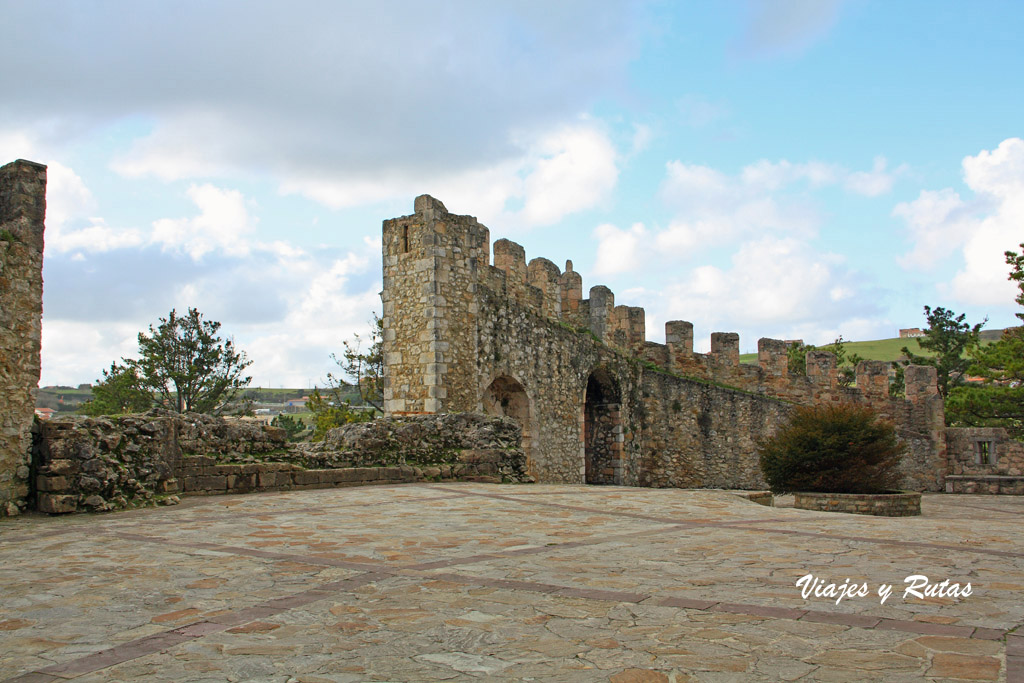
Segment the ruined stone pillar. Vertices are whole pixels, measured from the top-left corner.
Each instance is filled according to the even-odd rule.
[[[944,416],[944,402],[938,390],[936,367],[909,365],[904,370],[906,400],[912,405],[916,424],[925,426],[930,448],[926,449],[926,456],[913,463],[910,471],[904,470],[906,479],[912,487],[939,492],[945,488],[945,477],[947,473],[947,455],[946,430]],[[904,456],[905,462],[909,456]]]
[[[858,389],[865,398],[873,400],[889,397],[889,371],[892,363],[885,361],[860,361],[856,367],[856,384]]]
[[[625,319],[626,325],[627,347],[633,354],[638,357],[642,355],[646,340],[646,324],[645,320],[646,316],[644,307],[626,307]]]
[[[665,335],[669,358],[670,370],[679,371],[687,367],[692,363],[693,349],[693,325],[689,321],[675,321],[665,322]]]
[[[723,368],[739,366],[739,336],[737,333],[715,332],[711,334],[711,354],[715,359],[717,366]]]
[[[564,273],[559,277],[559,281],[561,292],[561,319],[566,323],[575,327],[584,327],[586,323],[580,312],[580,305],[582,298],[582,279],[579,273],[573,272],[573,265],[571,260],[567,260]]]
[[[905,392],[907,400],[915,404],[920,404],[931,398],[939,395],[937,380],[937,372],[934,367],[928,366],[909,365],[904,369]]]
[[[506,285],[509,299],[522,302],[527,281],[527,268],[525,250],[521,245],[506,239],[499,239],[493,243],[493,265],[506,273]]]
[[[13,516],[26,507],[29,490],[31,436],[40,366],[43,237],[45,212],[46,166],[19,159],[0,168],[0,515]]]
[[[533,258],[527,266],[528,283],[542,292],[542,306],[543,314],[549,318],[558,319],[561,315],[561,289],[560,278],[561,274],[557,266],[549,260],[544,258]]]
[[[785,379],[788,375],[788,345],[782,340],[762,338],[758,342],[758,363],[762,370],[771,377]]]
[[[814,350],[806,353],[806,375],[817,387],[825,389],[836,389],[838,385],[837,363],[835,355],[830,352]]]
[[[601,342],[606,343],[610,342],[610,334],[612,330],[614,310],[614,294],[608,287],[601,285],[590,288],[589,309],[589,328]]]

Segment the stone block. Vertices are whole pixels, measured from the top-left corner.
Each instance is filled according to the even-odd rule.
[[[235,491],[248,491],[254,488],[255,480],[255,475],[251,474],[239,474],[235,475],[227,475],[226,480],[228,490]]]
[[[382,471],[379,476],[381,478],[395,480],[402,480],[404,477],[401,467],[395,466],[389,467],[381,468]]]
[[[256,486],[261,489],[273,489],[285,486],[290,486],[293,482],[290,474],[272,470],[270,471],[261,471],[256,476]]]
[[[322,470],[307,470],[294,473],[293,478],[296,486],[310,486],[322,483],[321,474]]]
[[[41,468],[46,472],[55,475],[65,475],[74,472],[76,467],[74,461],[67,459],[52,459]]]
[[[38,475],[36,478],[36,486],[38,491],[45,492],[54,492],[67,490],[69,482],[65,476],[56,476]]]
[[[77,511],[78,495],[66,495],[46,493],[40,493],[37,498],[37,509],[41,512],[53,514],[63,514]]]
[[[203,475],[196,478],[196,490],[221,491],[227,490],[227,477],[223,475]]]

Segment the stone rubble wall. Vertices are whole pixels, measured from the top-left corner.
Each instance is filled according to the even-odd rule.
[[[147,414],[108,418],[62,417],[40,422],[33,454],[37,511],[51,513],[62,513],[88,510],[97,511],[123,508],[148,502],[160,494],[177,492],[178,488],[177,474],[180,467],[181,453],[177,437],[182,420]]]
[[[195,414],[150,413],[115,417],[62,417],[39,423],[34,450],[36,509],[49,513],[113,510],[142,505],[177,502],[177,494],[209,494],[444,480],[528,482],[518,426],[512,420],[475,415],[422,416],[399,419],[385,418],[371,422],[349,425],[329,432],[325,442],[314,444],[288,444],[283,430],[246,419],[212,417]]]
[[[46,167],[29,161],[19,160],[0,167],[0,516],[14,516],[28,506],[30,471],[29,462],[37,385],[40,377],[40,359],[42,292],[42,266],[45,207]]]
[[[740,365],[737,333],[713,332],[709,354],[693,353],[693,325],[685,321],[668,321],[664,345],[646,341],[643,308],[616,305],[612,290],[595,285],[584,300],[581,278],[568,261],[564,272],[546,258],[527,260],[524,247],[503,238],[493,243],[493,265],[489,230],[473,217],[451,214],[439,200],[426,195],[416,198],[414,213],[383,223],[385,407],[389,414],[489,411],[513,416],[523,425],[530,472],[543,482],[668,486],[762,486],[754,452],[756,442],[771,433],[793,404],[867,403],[892,422],[910,451],[902,466],[907,489],[942,491],[946,465],[942,402],[931,369],[908,367],[906,399],[889,397],[889,363],[866,361],[857,366],[857,387],[841,387],[833,353],[809,352],[806,375],[789,376],[786,344],[780,340],[760,339],[758,365]],[[587,407],[588,381],[598,372],[617,397],[604,411]],[[518,386],[527,400],[499,405]]]

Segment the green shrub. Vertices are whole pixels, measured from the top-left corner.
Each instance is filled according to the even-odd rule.
[[[775,493],[799,491],[834,493],[880,493],[897,489],[901,477],[897,468],[905,447],[897,438],[892,424],[879,420],[869,408],[853,405],[798,407],[790,420],[773,436],[761,444],[759,450],[761,468],[770,489]]]

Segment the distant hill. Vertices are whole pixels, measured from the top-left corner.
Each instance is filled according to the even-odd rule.
[[[848,355],[855,353],[867,360],[894,361],[903,357],[901,350],[905,345],[911,352],[927,357],[933,354],[918,347],[917,340],[913,338],[891,338],[879,340],[843,342]],[[980,335],[983,344],[998,340],[1004,330],[983,330]],[[740,355],[740,363],[757,364],[757,353],[749,353]],[[821,350],[830,350],[828,346],[821,346]]]
[[[39,389],[37,395],[36,408],[50,408],[58,412],[74,412],[83,402],[92,398],[91,389],[72,388],[59,386],[47,386]],[[250,399],[259,404],[267,403],[271,404],[282,403],[305,396],[311,393],[311,389],[291,388],[266,388],[252,387],[247,389],[241,394],[242,398]],[[350,401],[357,402],[359,397],[358,390],[352,386],[347,392],[342,392],[342,398]]]

